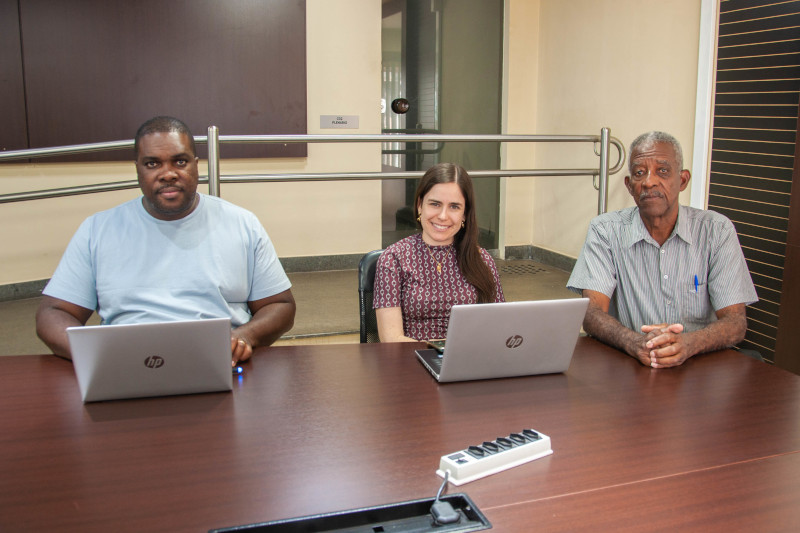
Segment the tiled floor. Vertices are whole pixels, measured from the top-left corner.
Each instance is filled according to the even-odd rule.
[[[292,290],[297,302],[297,313],[294,327],[279,343],[283,344],[358,343],[359,317],[357,291],[357,275],[355,270],[344,270],[289,274],[293,286]],[[569,273],[536,262],[525,260],[497,261],[506,300],[514,301],[565,298],[577,296],[564,288]],[[0,302],[0,355],[14,355],[47,353],[47,349],[35,335],[34,317],[39,298],[6,302]]]

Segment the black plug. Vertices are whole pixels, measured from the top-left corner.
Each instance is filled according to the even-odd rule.
[[[431,506],[431,514],[435,522],[440,525],[456,523],[460,521],[460,515],[452,506],[449,502],[438,500]]]
[[[449,471],[445,471],[443,482],[440,487],[430,511],[435,523],[441,525],[456,523],[460,521],[460,515],[452,506],[449,502],[441,501],[440,497],[449,479]]]

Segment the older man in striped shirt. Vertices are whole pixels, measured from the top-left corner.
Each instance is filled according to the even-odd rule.
[[[625,183],[637,206],[598,216],[591,222],[585,243],[568,282],[568,288],[589,298],[590,302],[583,326],[587,333],[637,358],[642,364],[656,368],[677,366],[693,355],[735,345],[744,338],[747,326],[745,306],[758,300],[733,224],[720,213],[678,205],[678,195],[689,184],[690,172],[683,168],[682,150],[676,138],[662,132],[649,132],[636,138],[630,147],[629,176],[625,176]]]

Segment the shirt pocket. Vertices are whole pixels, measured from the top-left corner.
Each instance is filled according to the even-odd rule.
[[[684,285],[681,291],[681,322],[684,326],[686,332],[701,329],[713,321],[712,310],[709,298],[707,282],[698,280],[697,283],[693,281]]]

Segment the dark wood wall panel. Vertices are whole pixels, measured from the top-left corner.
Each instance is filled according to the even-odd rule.
[[[734,164],[727,161],[712,161],[712,172],[718,172],[727,174],[740,175],[780,180],[790,180],[791,170],[784,167],[764,167],[755,165],[745,166],[738,164]],[[758,145],[754,145],[752,149],[758,149]],[[724,155],[729,155],[729,153],[723,151]]]
[[[750,259],[749,263],[754,281],[763,281],[762,276],[774,280],[780,280],[782,273],[782,267],[766,263],[761,263],[754,259]],[[775,304],[775,305],[779,304],[779,299],[769,299],[769,293],[759,293],[759,298],[765,302],[764,309],[771,310],[770,305]],[[756,285],[763,289],[764,287],[761,282]],[[778,313],[778,308],[774,309],[776,316]],[[745,249],[745,253],[749,252]]]
[[[791,67],[795,65],[799,54],[795,53],[784,53],[780,55],[770,56],[761,59],[760,57],[740,58],[731,58],[729,62],[735,62],[738,69],[769,69],[779,67]],[[720,60],[720,65],[725,66],[726,60]],[[756,53],[756,50],[746,50],[746,53]],[[743,50],[746,47],[738,47]],[[774,71],[768,70],[769,73]]]
[[[779,205],[753,201],[752,197],[743,198],[737,197],[731,197],[715,195],[715,206],[731,210],[735,212],[750,213],[754,215],[750,220],[760,220],[763,226],[771,222],[779,228],[785,227],[786,221],[788,218],[788,205]],[[744,218],[741,220],[748,220]]]
[[[776,283],[773,289],[780,291],[780,277],[776,277],[781,275],[784,261],[784,254],[778,255],[756,248],[751,248],[750,258],[754,262],[763,266],[765,273],[771,276]],[[767,290],[769,287],[765,287]]]
[[[731,27],[726,28],[726,33],[719,38],[719,45],[728,48],[743,45],[754,44],[759,45],[765,43],[772,43],[782,41],[791,41],[796,35],[796,29],[790,26],[774,30],[767,30],[760,32],[747,32],[738,34],[734,32],[730,33]],[[733,50],[727,51],[723,50],[718,57],[725,58],[727,54],[738,57],[744,56],[737,50]]]
[[[738,128],[728,128],[720,126],[716,122],[713,131],[714,139],[726,140],[727,139],[790,143],[794,141],[790,131],[762,130],[746,130]],[[760,88],[744,89],[743,90],[751,90],[753,94],[763,92],[767,92],[765,88]],[[716,96],[722,96],[719,92]]]
[[[782,67],[771,67],[765,66],[762,68],[746,68],[742,70],[719,71],[717,79],[718,83],[725,82],[736,82],[745,80],[749,81],[758,80],[784,79],[796,77],[796,68],[792,66]],[[724,65],[730,69],[731,61],[728,65]]]
[[[715,105],[708,207],[726,215],[734,222],[760,299],[758,303],[748,307],[748,332],[743,346],[758,350],[769,360],[776,360],[778,320],[785,311],[782,307],[793,174],[795,165],[800,87],[800,2],[776,2],[768,0],[722,0],[720,6]]]
[[[781,202],[785,201],[786,194],[777,193],[766,189],[762,190],[750,189],[747,192],[749,201],[781,206]],[[744,187],[725,184],[714,184],[710,189],[711,194],[722,197],[737,198],[743,191]]]
[[[743,209],[735,210],[725,206],[725,199],[721,197],[709,195],[709,207],[723,214],[729,218],[735,223],[740,222],[744,224],[741,228],[737,226],[737,230],[741,233],[745,233],[750,230],[758,230],[763,227],[765,231],[764,235],[777,235],[785,240],[787,221],[783,218],[773,216],[771,207],[762,209],[762,206],[754,205],[743,205]],[[768,233],[771,231],[779,233]],[[766,214],[764,211],[770,211]]]
[[[758,2],[754,2],[742,9],[731,11],[721,11],[720,18],[720,25],[725,27],[725,34],[730,35],[767,31],[772,30],[778,25],[783,29],[787,29],[800,26],[800,13],[791,12],[791,6],[774,2],[770,5],[758,6]],[[752,18],[757,11],[759,18]]]
[[[222,134],[293,134],[306,133],[305,0],[137,0],[78,0],[67,2],[48,0],[20,0],[20,10],[30,146],[39,147],[133,138],[137,126],[154,115],[167,114],[184,119],[196,135],[205,135],[208,125],[218,125]],[[255,145],[237,148],[222,146],[222,157],[305,156],[305,144],[287,145]]]
[[[785,194],[786,195],[790,194],[790,184],[784,181],[766,178],[742,175],[717,173],[718,182],[713,186],[726,186],[742,188],[746,188],[752,190],[759,190]]]
[[[3,121],[0,131],[0,150],[12,150],[27,148],[27,131],[22,60],[20,44],[19,21],[17,0],[0,0],[0,115]]]
[[[776,229],[766,226],[754,224],[740,220],[735,223],[741,242],[743,236],[751,236],[757,239],[759,239],[776,242],[786,242],[787,234],[785,230]],[[717,210],[721,213],[725,214],[723,210]]]
[[[740,234],[740,242],[743,247],[757,249],[780,256],[784,256],[786,246],[784,242],[770,240],[761,236],[756,236],[745,234]]]
[[[722,60],[741,57],[746,54],[751,54],[760,56],[786,54],[794,54],[795,50],[790,42],[793,37],[793,30],[785,30],[784,35],[779,35],[774,32],[768,37],[773,41],[758,43],[749,43],[745,42],[740,45],[730,45],[720,51],[717,59]]]
[[[738,90],[748,90],[753,91],[748,93],[726,93],[719,94],[716,103],[719,105],[741,105],[748,104],[755,105],[763,103],[763,99],[760,96],[757,90],[743,88],[739,85]],[[793,106],[796,104],[792,100],[793,93],[787,91],[786,93],[774,93],[771,102],[774,105],[780,105]],[[796,59],[800,64],[800,56]]]
[[[753,321],[754,323],[769,324],[771,328],[774,324],[774,322],[777,318],[777,314],[771,313],[767,310],[756,307],[748,310],[748,321]]]
[[[769,300],[765,298],[761,298],[759,301],[748,308],[748,319],[752,317],[761,316],[763,324],[768,324],[770,328],[772,338],[775,339],[775,333],[776,323],[779,315],[780,307],[779,301],[775,300]],[[754,273],[753,280],[757,282],[758,275]],[[748,336],[750,326],[748,323]],[[752,342],[752,340],[748,337],[746,338]]]
[[[792,158],[794,157],[794,151],[791,143],[765,142],[756,146],[766,154],[777,155]],[[719,150],[728,151],[734,153],[742,153],[753,148],[754,144],[735,140],[720,139],[717,143]]]
[[[746,149],[751,151],[735,151],[722,149],[718,151],[725,152],[726,158],[725,163],[740,164],[748,164],[754,166],[779,169],[783,168],[785,172],[785,166],[787,162],[791,164],[794,155],[787,156],[775,155],[770,153],[766,153],[767,148],[762,145],[752,145]],[[761,153],[755,152],[751,150],[765,150]]]
[[[737,116],[715,116],[715,124],[722,128],[753,130],[772,130],[778,132],[786,132],[792,130],[796,121],[789,118],[759,117],[752,117],[736,115]],[[762,91],[761,94],[769,94],[768,91]],[[719,91],[719,84],[717,86]]]
[[[721,116],[728,116],[733,117],[738,116],[757,117],[761,118],[782,117],[786,118],[790,120],[796,118],[791,114],[796,108],[796,103],[780,105],[771,100],[769,104],[759,105],[747,105],[737,104],[726,106],[717,105],[715,108],[715,113]],[[796,76],[798,73],[798,68],[792,68],[792,75]]]

